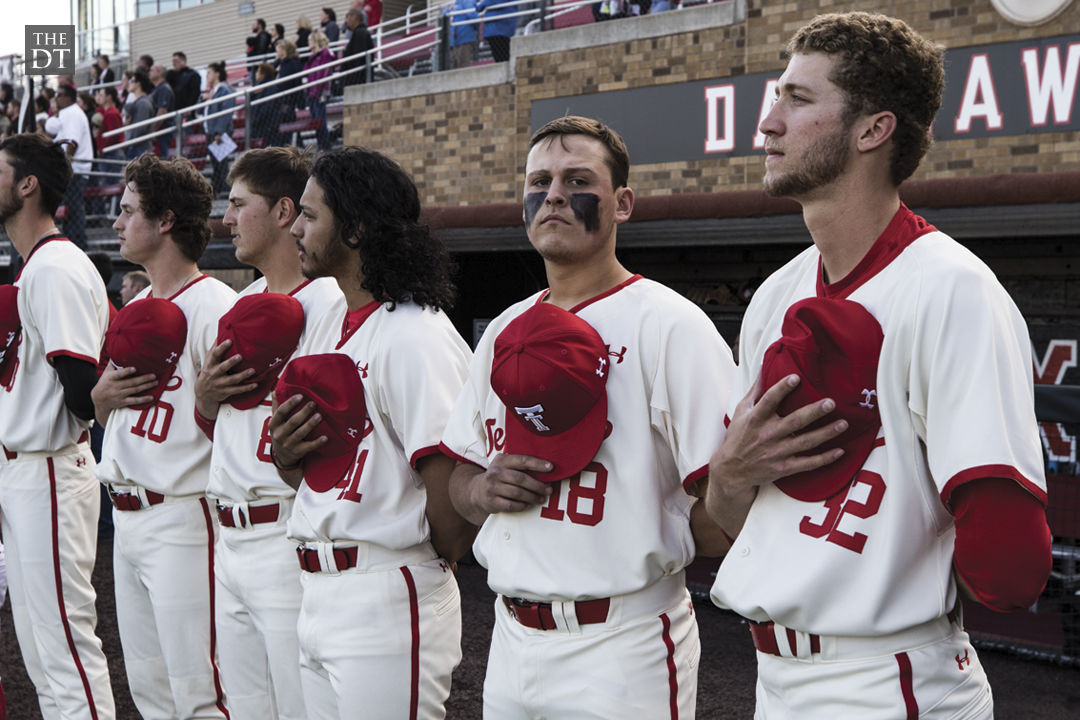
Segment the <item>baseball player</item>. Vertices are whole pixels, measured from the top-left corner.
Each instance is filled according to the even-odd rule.
[[[993,710],[989,684],[959,617],[958,588],[997,611],[1025,608],[1038,597],[1050,570],[1045,481],[1033,403],[1030,343],[1024,319],[983,262],[900,203],[897,186],[913,173],[930,143],[929,129],[940,104],[943,85],[942,52],[901,21],[876,14],[822,15],[798,31],[787,47],[791,60],[779,81],[777,101],[759,127],[766,137],[765,191],[798,200],[815,243],[767,280],[755,294],[742,325],[738,379],[730,426],[711,463],[708,507],[734,541],[714,581],[712,599],[750,619],[758,659],[757,718],[991,718]],[[846,431],[787,468],[769,460],[762,445],[796,446],[805,439],[790,435],[784,402],[836,408],[827,422]]]
[[[194,422],[196,367],[205,363],[215,340],[219,318],[232,304],[236,294],[222,283],[203,274],[196,264],[210,237],[208,219],[213,195],[208,183],[185,158],[164,161],[145,154],[127,165],[120,214],[113,226],[119,233],[121,256],[146,268],[152,284],[124,309],[133,309],[147,298],[169,300],[184,313],[187,331],[174,373],[166,371],[167,377],[150,377],[135,366],[119,367],[110,362],[93,393],[98,420],[107,426],[98,478],[108,486],[114,505],[114,576],[118,625],[132,698],[144,718],[227,718],[215,658],[213,551],[217,522],[205,495],[210,463],[210,443]]]
[[[630,217],[635,197],[627,182],[629,159],[625,144],[614,131],[593,119],[567,116],[550,122],[533,135],[526,164],[524,216],[530,242],[543,257],[550,287],[510,307],[490,324],[478,346],[467,381],[447,425],[442,444],[459,459],[450,483],[457,511],[481,528],[473,549],[498,597],[484,692],[485,717],[505,719],[540,717],[694,717],[700,644],[683,570],[697,554],[720,554],[727,544],[690,491],[707,473],[709,458],[723,432],[722,413],[734,367],[730,352],[707,316],[685,298],[620,266],[615,254],[616,227]]]
[[[4,307],[6,346],[0,395],[0,504],[13,618],[27,672],[34,684],[43,718],[112,718],[115,714],[108,668],[95,632],[96,614],[91,575],[95,560],[100,500],[88,438],[94,408],[89,395],[97,377],[96,366],[109,318],[108,302],[100,276],[85,254],[59,233],[52,220],[72,173],[63,149],[37,134],[15,135],[0,143],[0,221],[25,264],[14,282],[18,290],[3,296],[16,307]]]
[[[230,338],[214,347],[196,381],[196,419],[214,442],[207,494],[215,500],[220,529],[215,558],[217,624],[221,670],[232,720],[304,720],[306,716],[300,682],[297,625],[301,593],[294,543],[285,536],[295,490],[280,479],[272,462],[268,425],[271,415],[270,390],[296,345],[325,346],[338,335],[345,308],[343,296],[332,278],[304,279],[291,227],[299,211],[300,198],[311,171],[311,159],[293,146],[252,150],[238,157],[230,172],[229,206],[222,221],[232,234],[238,260],[258,268],[262,276],[241,292],[235,306],[223,317],[221,330],[246,347],[237,347]],[[295,334],[285,344],[290,315],[287,300],[296,308]],[[259,357],[268,357],[269,373],[252,366]]]
[[[347,310],[336,313],[337,333],[326,346],[294,361],[284,371],[277,391],[280,403],[270,423],[275,459],[283,479],[298,489],[287,531],[297,541],[303,597],[298,626],[305,703],[311,720],[348,717],[362,711],[364,718],[442,718],[453,669],[461,659],[460,591],[448,564],[464,553],[475,532],[449,504],[447,482],[454,463],[438,451],[439,438],[466,373],[469,350],[443,311],[453,299],[447,252],[419,221],[420,203],[414,183],[395,162],[375,152],[348,147],[319,156],[301,199],[301,213],[293,227],[306,277],[334,277],[346,298]],[[330,430],[343,424],[345,436]]]

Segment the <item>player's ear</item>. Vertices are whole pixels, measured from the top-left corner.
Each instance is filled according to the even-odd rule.
[[[856,122],[860,128],[860,133],[858,139],[858,151],[865,152],[875,150],[891,138],[896,129],[897,121],[895,114],[890,111],[882,111],[857,120]]]
[[[159,221],[159,233],[164,234],[170,232],[176,224],[176,217],[172,210],[166,209]]]
[[[20,180],[17,186],[17,190],[25,197],[31,195],[40,185],[36,175],[29,174]]]
[[[632,188],[625,186],[616,190],[615,195],[616,202],[615,213],[615,221],[617,225],[628,220],[631,216],[634,204],[634,194]]]
[[[298,213],[296,205],[290,197],[281,197],[273,208],[276,215],[276,221],[279,227],[288,228],[294,223]]]

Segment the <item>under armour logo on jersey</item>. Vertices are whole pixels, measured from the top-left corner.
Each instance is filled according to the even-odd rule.
[[[621,364],[627,351],[627,347],[621,346],[620,352],[612,352],[610,344],[605,346],[608,351],[609,356],[617,358],[616,364]]]
[[[875,407],[873,400],[876,396],[876,390],[870,390],[865,388],[861,390],[864,400],[858,404],[861,407],[872,409]]]
[[[85,467],[86,465],[86,459],[83,457],[78,457],[76,460],[76,466],[79,467]]]
[[[365,380],[368,376],[369,363],[365,363],[362,367],[358,361],[356,364],[357,371],[361,374],[361,378]]]
[[[171,352],[169,356],[167,357],[166,362],[166,363],[170,363],[170,364],[175,362],[178,356],[179,355],[175,352]]]
[[[515,412],[526,420],[532,422],[537,432],[546,432],[551,429],[543,423],[543,416],[544,408],[540,403],[529,407],[514,407]]]
[[[960,670],[962,671],[965,669],[964,665],[965,663],[970,666],[970,661],[968,651],[966,648],[964,654],[962,658],[959,654],[956,654],[955,659],[957,663]]]
[[[603,377],[604,375],[605,368],[607,364],[607,359],[603,357],[598,358],[599,365],[595,372],[598,376]]]

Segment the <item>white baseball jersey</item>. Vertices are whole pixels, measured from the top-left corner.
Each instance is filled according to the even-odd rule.
[[[694,559],[695,549],[688,518],[694,499],[683,489],[707,474],[709,460],[723,436],[723,419],[734,369],[730,351],[705,313],[677,293],[655,282],[635,276],[619,286],[572,309],[598,332],[609,349],[610,370],[606,388],[610,431],[591,463],[576,477],[555,483],[548,504],[520,512],[492,514],[485,520],[473,548],[477,558],[487,569],[490,588],[507,596],[551,600],[580,600],[632,593],[650,585],[663,576],[677,574]],[[479,344],[467,382],[448,423],[443,443],[459,459],[485,467],[504,448],[505,407],[490,387],[494,341],[507,324],[545,296],[543,292],[511,306],[489,325]]]
[[[850,486],[828,501],[798,502],[771,484],[761,487],[743,528],[721,566],[712,589],[713,601],[755,621],[771,620],[794,629],[824,635],[866,636],[889,634],[938,618],[952,609],[957,595],[952,570],[955,527],[945,503],[957,485],[981,477],[1010,477],[1045,502],[1045,481],[1033,400],[1033,378],[1029,336],[1022,316],[990,270],[968,250],[903,207],[852,274],[826,287],[821,281],[820,253],[811,246],[767,280],[754,296],[742,325],[738,379],[729,412],[760,375],[764,351],[779,337],[786,309],[795,302],[814,295],[848,299],[862,304],[879,322],[885,335],[878,366],[876,394],[882,425],[876,445]]]
[[[340,352],[354,359],[363,383],[368,416],[353,466],[339,485],[319,494],[303,483],[298,491],[288,526],[288,535],[299,541],[326,542],[357,541],[371,543],[393,550],[412,548],[429,540],[430,532],[425,513],[427,496],[421,476],[415,469],[417,461],[438,450],[440,437],[467,372],[470,351],[445,314],[400,302],[392,312],[387,305],[374,302],[365,308],[371,313],[358,325],[345,329],[343,312],[337,318],[339,333],[329,345],[321,349],[308,345],[309,353]]]
[[[295,492],[280,479],[270,454],[271,440],[268,427],[271,414],[270,390],[267,399],[255,407],[241,411],[226,402],[221,405],[216,421],[207,494],[225,504],[252,502],[260,499],[291,498]],[[305,325],[298,347],[298,354],[306,346],[326,347],[340,336],[340,319],[345,310],[345,300],[335,280],[330,277],[306,282],[289,294],[304,306]],[[266,278],[259,278],[240,293],[239,297],[266,292]]]
[[[84,252],[64,238],[57,237],[43,241],[30,254],[14,284],[19,287],[17,302],[22,331],[17,350],[17,366],[11,381],[0,393],[0,440],[8,450],[22,452],[54,452],[73,444],[89,426],[89,422],[76,417],[65,407],[63,388],[50,360],[59,355],[66,355],[97,364],[109,319],[109,304],[101,277]]]
[[[168,496],[195,497],[205,493],[210,464],[210,443],[194,421],[194,384],[197,367],[201,367],[216,341],[219,319],[235,301],[236,293],[224,283],[201,274],[170,298],[184,313],[187,321],[187,339],[175,372],[158,401],[145,410],[123,408],[113,411],[107,422],[98,474],[100,480],[118,487],[134,485]],[[137,295],[137,299],[150,295],[152,287]]]

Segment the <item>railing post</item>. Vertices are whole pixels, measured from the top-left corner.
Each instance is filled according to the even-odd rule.
[[[244,151],[250,149],[251,135],[253,127],[253,121],[250,102],[251,86],[244,89],[243,102],[244,115],[245,119],[244,131]]]
[[[183,154],[182,147],[183,139],[183,114],[179,109],[174,116],[175,132],[176,141],[175,142],[175,147],[176,157],[181,157]]]
[[[439,71],[450,68],[450,56],[451,19],[450,15],[445,14],[440,17],[440,35],[437,47],[436,62],[433,71]]]
[[[551,4],[550,0],[540,0],[539,13],[540,27],[542,31],[552,30],[553,22],[549,17],[549,9]]]

